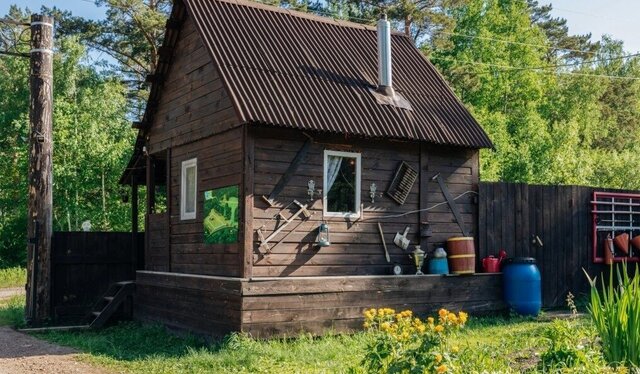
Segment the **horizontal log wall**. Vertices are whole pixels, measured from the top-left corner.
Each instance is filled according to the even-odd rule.
[[[160,252],[167,257],[166,266],[146,269],[211,275],[234,276],[242,275],[241,260],[239,256],[239,244],[221,245],[204,245],[203,220],[203,191],[231,185],[238,185],[241,192],[243,187],[243,132],[230,99],[216,69],[195,28],[191,18],[187,18],[180,32],[169,71],[163,79],[163,89],[149,134],[149,150],[151,154],[163,153],[169,148],[168,193],[168,217],[162,222],[150,218],[150,224],[155,222],[162,227],[150,226],[148,256]],[[197,158],[197,180],[198,191],[196,220],[180,220],[181,162],[192,158]]]
[[[182,28],[174,51],[171,67],[163,82],[163,89],[149,134],[149,152],[153,154],[171,147],[189,143],[228,129],[241,125],[236,117],[235,110],[215,66],[212,62],[208,52],[204,47],[191,18],[187,18]]]
[[[134,300],[134,318],[145,321],[159,322],[171,328],[190,331],[208,336],[220,337],[232,331],[240,331],[241,297],[241,282],[237,280],[195,275],[138,271],[136,285],[136,296]]]
[[[204,234],[203,223],[204,191],[232,185],[238,185],[240,194],[243,190],[243,178],[242,129],[238,128],[185,145],[172,148],[171,172],[171,202],[170,231],[171,271],[185,273],[230,276],[238,276],[242,275],[240,252],[241,242],[230,244],[204,244]],[[181,162],[195,157],[197,160],[197,204],[196,219],[180,220],[180,189]],[[239,209],[240,215],[239,219],[243,220],[242,209]]]
[[[160,322],[170,327],[187,330],[210,336],[220,336],[232,331],[244,331],[259,339],[275,336],[294,336],[302,332],[322,334],[330,330],[341,332],[358,330],[362,328],[364,309],[389,307],[398,310],[412,309],[421,318],[443,307],[456,311],[463,310],[475,315],[503,310],[501,276],[494,274],[462,276],[347,276],[249,279],[243,278],[228,278],[170,273],[144,272],[138,272],[134,314],[137,319]]]
[[[448,205],[437,183],[429,180],[434,175],[440,172],[454,197],[468,191],[477,191],[478,167],[477,151],[431,146],[422,149],[426,157],[422,157],[419,143],[363,140],[347,140],[337,137],[314,135],[314,143],[286,186],[276,199],[276,207],[270,208],[260,197],[269,195],[307,138],[298,132],[273,129],[257,129],[252,132],[255,140],[253,228],[265,227],[265,238],[278,227],[273,217],[295,199],[310,206],[313,216],[304,222],[299,220],[285,228],[271,243],[273,252],[267,255],[260,249],[258,236],[254,232],[253,255],[253,277],[390,274],[390,265],[386,262],[377,223],[381,222],[392,263],[401,263],[406,274],[416,272],[407,253],[393,244],[395,233],[403,231],[406,226],[410,227],[409,238],[414,246],[419,243],[419,222],[427,220],[432,224],[433,238],[423,243],[428,251],[452,236],[460,236],[461,232]],[[323,189],[323,153],[325,149],[355,152],[361,153],[362,169],[361,200],[364,208],[363,217],[357,220],[322,216],[322,196],[318,193],[311,202],[306,192],[309,179],[314,180],[317,189]],[[402,160],[421,173],[404,205],[400,205],[384,194]],[[476,230],[477,207],[472,193],[457,200],[465,224],[473,234]],[[331,247],[320,248],[316,245],[317,229],[322,220],[330,225]],[[392,218],[383,218],[437,205],[441,204],[424,214],[414,213]],[[372,204],[369,189],[372,182],[377,185],[378,196]],[[293,204],[283,214],[288,217],[297,210]]]
[[[456,311],[463,310],[476,315],[503,309],[501,275],[484,274],[472,276],[363,276],[260,279],[254,279],[243,284],[242,313],[242,331],[249,333],[254,337],[287,336],[296,335],[303,331],[319,335],[329,330],[342,331],[350,331],[362,329],[364,309],[388,307],[398,310],[411,310],[417,315],[423,317],[444,307]]]

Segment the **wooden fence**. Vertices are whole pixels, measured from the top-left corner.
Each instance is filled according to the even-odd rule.
[[[144,233],[136,234],[121,232],[54,232],[52,244],[52,262],[51,297],[53,318],[56,323],[80,323],[88,314],[92,306],[106,291],[110,284],[118,281],[129,280],[134,280],[139,254],[144,248]]]
[[[605,270],[604,266],[592,262],[592,232],[591,201],[593,192],[604,190],[578,186],[545,186],[509,183],[479,183],[479,226],[478,235],[479,261],[484,257],[491,254],[497,254],[500,249],[505,249],[510,257],[523,256],[536,258],[542,275],[543,305],[547,307],[564,306],[568,291],[575,295],[589,291],[588,283],[582,269],[586,270],[593,276]]]

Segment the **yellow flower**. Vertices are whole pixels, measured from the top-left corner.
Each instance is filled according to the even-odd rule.
[[[385,314],[385,310],[381,308],[377,310],[377,314],[379,317],[383,317]]]
[[[435,331],[439,333],[443,332],[444,330],[444,326],[442,325],[438,325],[435,327]]]
[[[438,313],[441,318],[445,318],[449,313],[446,309],[442,308],[444,309],[440,309]]]
[[[423,325],[420,325],[416,327],[416,330],[420,333],[424,333],[426,329],[427,328]]]
[[[451,349],[452,352],[454,353],[458,353],[459,351],[459,347],[457,346],[453,346]]]
[[[391,326],[389,322],[383,322],[380,326],[381,329],[385,331],[389,330]]]
[[[436,363],[440,363],[442,361],[443,357],[442,355],[438,353],[438,354],[435,355],[435,359]]]
[[[434,318],[432,317],[428,317],[428,319],[427,319],[429,324],[434,324]]]
[[[465,324],[468,319],[468,314],[464,312],[460,311],[458,317],[459,319],[461,324]]]
[[[453,323],[456,323],[458,319],[458,317],[453,313],[449,313],[447,317],[447,319]]]
[[[369,322],[365,322],[364,324],[364,328],[367,329],[371,328],[370,327],[370,323]]]
[[[447,372],[448,370],[447,366],[443,364],[443,365],[438,366],[436,369],[437,373],[439,373],[439,374]]]

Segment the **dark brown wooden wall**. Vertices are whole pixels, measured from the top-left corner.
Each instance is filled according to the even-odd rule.
[[[588,283],[582,269],[586,269],[591,276],[599,274],[605,267],[592,263],[592,236],[591,201],[594,188],[577,186],[546,186],[506,183],[481,183],[479,187],[480,192],[479,213],[479,260],[490,254],[496,254],[501,249],[505,249],[510,257],[523,256],[536,258],[542,277],[543,305],[547,307],[564,306],[567,293],[571,292],[575,295],[588,291]],[[543,241],[543,247],[536,246],[532,240],[536,235]]]
[[[242,128],[238,128],[185,145],[173,148],[171,154],[171,176],[170,237],[171,271],[195,274],[202,274],[228,276],[241,276],[242,272],[240,252],[241,246],[241,236],[238,243],[231,244],[211,245],[204,244],[203,218],[204,196],[204,191],[231,185],[238,185],[241,192],[243,188],[243,153]],[[180,184],[181,162],[197,156],[197,186],[198,190],[196,219],[188,220],[180,220]],[[243,218],[241,213],[239,220]]]
[[[164,80],[162,92],[149,134],[149,152],[152,154],[174,146],[189,143],[239,125],[230,99],[215,67],[196,30],[192,18],[186,18],[173,53],[173,58],[170,70]]]
[[[170,327],[210,336],[219,337],[231,332],[240,330],[241,298],[241,282],[236,279],[229,279],[183,274],[157,273],[142,271],[137,273],[136,288],[136,296],[134,300],[134,318],[145,321],[160,322]]]
[[[111,284],[120,281],[135,279],[136,262],[139,246],[144,246],[144,233],[135,234],[120,232],[54,232],[52,242],[51,297],[53,316],[55,322],[60,324],[69,323],[77,324],[86,322],[88,316],[94,303],[103,295]]]
[[[466,276],[411,276],[393,277],[365,276],[249,279],[138,271],[137,278],[134,315],[137,319],[160,322],[168,326],[210,336],[221,336],[232,331],[243,331],[260,338],[276,336],[295,336],[303,332],[323,334],[329,331],[353,331],[362,329],[364,309],[390,307],[399,311],[409,309],[421,317],[433,313],[443,307],[456,311],[463,310],[475,315],[503,310],[501,276],[497,274]]]
[[[169,160],[167,193],[169,198],[167,217],[164,221],[159,217],[150,216],[148,256],[158,260],[147,265],[147,269],[198,274],[237,276],[242,272],[239,254],[240,244],[226,245],[203,245],[203,195],[205,190],[238,184],[242,192],[243,184],[243,130],[236,117],[234,109],[216,69],[203,45],[191,19],[187,18],[182,28],[174,51],[171,68],[164,80],[163,90],[149,135],[149,152],[153,154],[168,155]],[[192,158],[197,158],[198,197],[196,220],[180,220],[180,205],[181,162]]]
[[[382,216],[400,214],[431,206],[445,201],[437,183],[429,181],[431,176],[440,172],[454,196],[477,189],[478,169],[477,151],[423,145],[422,154],[419,143],[374,140],[347,140],[343,138],[317,135],[307,155],[285,188],[276,199],[278,205],[271,209],[261,199],[261,195],[269,195],[274,186],[285,172],[306,138],[298,132],[273,129],[257,129],[251,133],[255,140],[253,231],[264,224],[266,237],[276,228],[276,221],[271,218],[295,199],[310,206],[314,214],[309,220],[290,225],[276,239],[271,254],[266,255],[260,250],[258,237],[254,233],[253,252],[253,276],[308,276],[331,275],[389,274],[390,268],[385,259],[377,224],[381,221],[392,262],[402,263],[406,274],[416,271],[408,255],[392,243],[395,234],[410,225],[411,252],[418,241],[419,222],[424,219],[432,223],[434,235],[427,243],[427,250],[432,250],[435,244],[461,233],[448,206],[444,204],[424,214],[414,213],[392,219],[381,219]],[[359,152],[362,158],[362,172],[361,199],[364,206],[363,218],[352,221],[333,217],[325,219],[330,226],[332,246],[320,249],[316,245],[317,229],[322,220],[322,199],[319,194],[310,202],[307,193],[307,182],[313,178],[317,189],[322,189],[323,177],[323,153],[325,149]],[[401,160],[405,161],[423,176],[415,184],[404,205],[399,205],[384,194]],[[458,200],[467,227],[475,234],[477,206],[473,202],[473,193]],[[370,183],[376,183],[379,195],[372,204],[369,195]],[[283,213],[288,217],[297,210],[292,206]]]

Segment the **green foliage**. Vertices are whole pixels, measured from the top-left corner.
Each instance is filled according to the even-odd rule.
[[[54,103],[53,146],[54,178],[53,192],[54,200],[54,231],[79,230],[83,220],[90,220],[95,230],[129,230],[130,209],[120,201],[121,190],[118,180],[128,160],[132,147],[134,135],[126,118],[128,112],[127,89],[119,80],[101,75],[94,67],[86,64],[86,51],[76,38],[65,38],[57,40],[54,62]],[[0,63],[0,149],[0,245],[0,268],[26,264],[27,169],[28,155],[27,150],[29,94],[28,89],[29,64],[27,59],[1,58]],[[14,10],[13,18],[21,19],[20,12]]]
[[[22,267],[12,267],[8,268],[0,269],[0,289],[5,288],[12,287],[16,287],[25,286],[26,282],[27,273],[26,275],[26,269]]]
[[[24,296],[15,296],[8,299],[0,299],[0,326],[7,326],[14,327],[18,328],[24,326],[24,306],[25,300]]]
[[[636,264],[634,277],[629,277],[626,263],[616,266],[617,286],[614,282],[614,268],[610,266],[610,274],[608,284],[601,278],[601,290],[597,289],[596,277],[590,278],[587,274],[591,287],[591,301],[588,309],[602,342],[602,347],[606,360],[613,365],[620,365],[638,368],[640,364],[640,270]]]
[[[595,343],[596,339],[593,329],[585,326],[583,321],[572,319],[570,320],[554,320],[551,325],[544,330],[543,335],[549,342],[549,347],[540,356],[540,362],[537,364],[541,371],[546,372],[552,371],[560,369],[573,368],[585,370],[593,366],[598,363],[602,366],[602,359],[598,351],[599,347]]]

